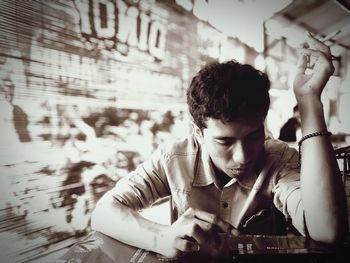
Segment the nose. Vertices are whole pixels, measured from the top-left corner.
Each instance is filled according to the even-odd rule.
[[[243,143],[241,141],[237,141],[235,145],[232,150],[232,157],[234,162],[237,163],[245,164],[247,161],[247,150]]]

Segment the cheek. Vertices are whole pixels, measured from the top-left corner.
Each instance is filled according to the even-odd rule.
[[[217,145],[213,145],[211,144],[206,147],[209,154],[214,163],[219,167],[222,166],[219,164],[224,164],[228,162],[232,159],[232,151],[228,148],[230,147],[224,147]]]
[[[211,157],[212,158],[224,158],[225,155],[227,155],[227,149],[226,151],[225,147],[221,147],[221,146],[209,141],[205,141],[205,146],[207,151]]]

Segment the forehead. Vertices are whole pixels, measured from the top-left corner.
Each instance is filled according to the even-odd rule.
[[[252,132],[264,127],[264,117],[256,117],[258,118],[240,119],[231,122],[225,123],[218,119],[208,118],[206,122],[207,128],[203,128],[203,133],[213,137],[231,137],[240,138],[245,136]]]

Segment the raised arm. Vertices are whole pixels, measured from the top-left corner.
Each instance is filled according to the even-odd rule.
[[[325,135],[317,135],[306,139],[302,142],[301,149],[301,195],[304,208],[306,225],[311,238],[318,241],[332,243],[339,241],[347,234],[348,229],[346,197],[340,173],[329,136]],[[296,77],[294,81],[294,91],[298,104],[300,112],[302,135],[305,136],[314,133],[327,131],[321,99],[321,94],[328,80],[334,71],[331,59],[331,55],[329,47],[309,35],[307,40],[308,48],[304,48],[301,52],[301,56],[298,63]],[[310,58],[315,63],[311,72],[306,75],[307,62]]]

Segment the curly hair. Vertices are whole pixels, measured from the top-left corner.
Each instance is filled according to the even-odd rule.
[[[206,128],[205,122],[208,117],[220,120],[225,123],[233,121],[238,118],[244,117],[256,117],[262,114],[266,117],[270,102],[269,94],[270,82],[268,76],[264,73],[247,64],[241,64],[233,60],[231,60],[223,63],[215,62],[208,64],[197,73],[193,78],[187,92],[187,102],[192,116],[196,125],[201,129]]]

